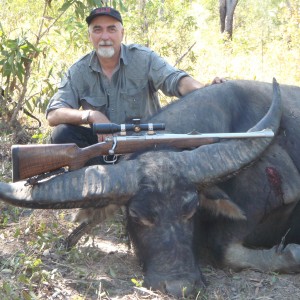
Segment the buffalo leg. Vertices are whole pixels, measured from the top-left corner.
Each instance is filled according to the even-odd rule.
[[[283,245],[275,246],[270,249],[250,249],[243,246],[239,244],[233,244],[228,246],[225,256],[225,261],[226,265],[234,269],[244,269],[249,268],[254,269],[265,272],[295,273],[300,272],[300,244],[289,244],[284,247]]]
[[[120,207],[112,204],[105,207],[95,209],[95,208],[82,209],[78,212],[74,218],[74,221],[80,223],[80,225],[76,227],[66,239],[64,244],[65,244],[66,249],[70,249],[76,245],[82,236],[86,234],[90,234],[95,227],[113,215]]]
[[[226,264],[236,269],[252,268],[262,271],[270,271],[288,273],[300,272],[300,224],[299,220],[300,216],[300,202],[299,202],[286,205],[276,210],[261,223],[257,227],[254,231],[245,238],[243,245],[237,244],[233,244],[228,246],[225,256]]]
[[[287,222],[286,229],[287,227],[288,232],[287,234],[284,242],[287,244],[293,243],[300,244],[300,224],[299,219],[300,221],[300,201],[299,201],[296,206],[293,210]]]
[[[287,205],[284,205],[275,210],[261,222],[260,222],[252,232],[245,237],[243,241],[243,245],[250,248],[270,248],[274,246],[282,243],[286,245],[291,243],[300,244],[300,221],[299,223],[300,215],[300,202]]]
[[[89,223],[85,222],[83,222],[78,226],[77,226],[65,240],[64,243],[65,248],[68,250],[69,250],[76,245],[83,235],[88,234],[90,234],[92,231],[100,222],[93,222]]]

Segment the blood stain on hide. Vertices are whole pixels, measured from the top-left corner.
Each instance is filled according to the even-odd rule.
[[[281,176],[277,170],[273,167],[268,167],[265,169],[270,186],[274,192],[276,196],[280,198],[283,204],[283,198],[282,183]]]

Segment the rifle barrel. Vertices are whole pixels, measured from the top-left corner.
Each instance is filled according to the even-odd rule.
[[[116,137],[118,142],[140,140],[138,141],[146,140],[151,141],[149,140],[154,140],[162,142],[164,139],[167,143],[168,140],[174,140],[207,139],[211,138],[215,139],[220,139],[243,138],[260,138],[273,137],[274,133],[271,129],[265,129],[261,131],[245,132],[221,133],[186,134],[161,134],[147,135],[127,136],[107,137],[105,141],[112,142]]]

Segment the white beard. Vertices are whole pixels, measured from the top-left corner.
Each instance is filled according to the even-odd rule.
[[[103,48],[100,46],[97,51],[98,55],[101,57],[105,58],[109,58],[113,57],[113,56],[115,53],[115,51],[113,47],[105,48]]]

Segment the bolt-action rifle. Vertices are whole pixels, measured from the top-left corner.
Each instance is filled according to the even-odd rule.
[[[221,139],[242,138],[272,137],[274,134],[272,130],[266,129],[262,131],[238,133],[202,133],[179,134],[157,133],[156,131],[165,129],[164,123],[152,124],[154,123],[141,124],[136,119],[133,124],[122,124],[120,125],[112,123],[104,124],[93,124],[93,132],[96,134],[102,134],[107,135],[104,141],[84,148],[79,148],[75,143],[63,144],[18,145],[12,145],[12,153],[13,171],[12,178],[13,182],[33,177],[31,183],[29,179],[29,184],[33,184],[37,181],[33,176],[39,176],[47,174],[52,175],[56,170],[67,167],[69,172],[84,167],[89,159],[99,156],[111,156],[123,154],[132,153],[143,150],[154,149],[160,146],[166,146],[181,149],[188,149],[219,142]],[[132,135],[127,135],[127,131],[136,133]],[[147,132],[141,135],[141,131]]]

